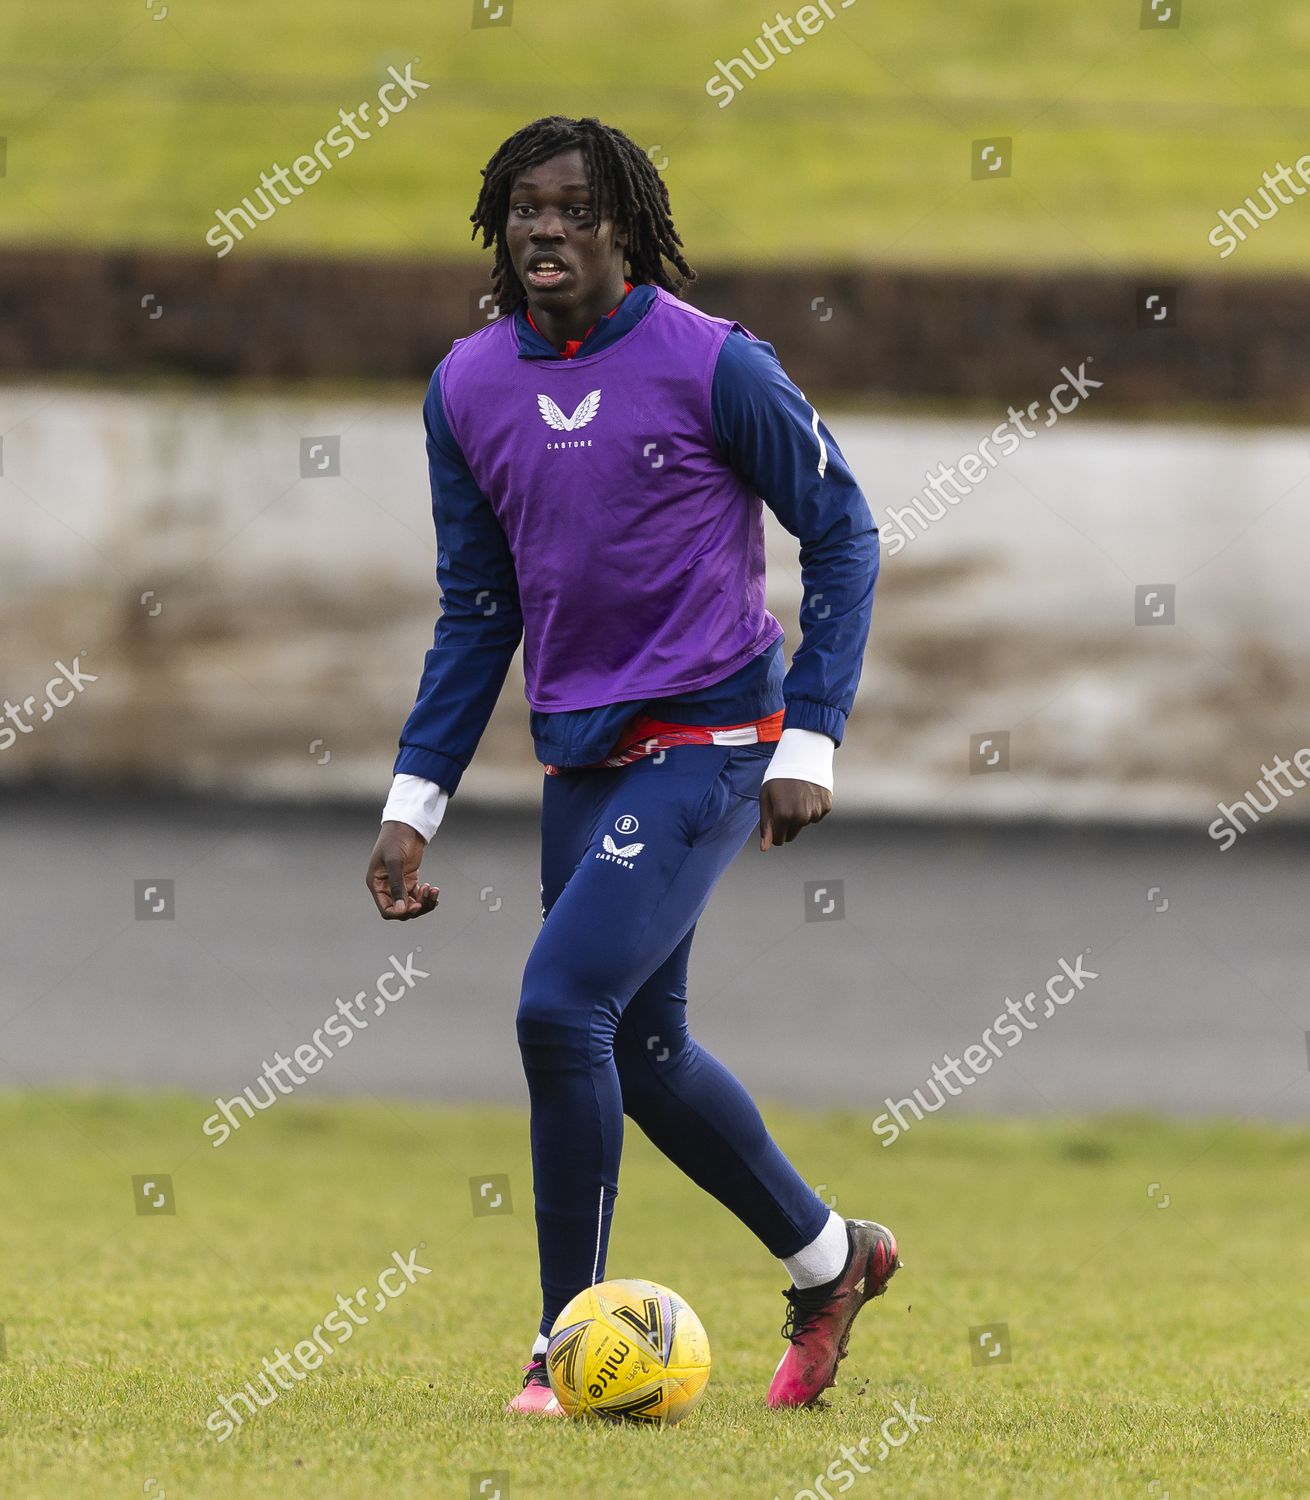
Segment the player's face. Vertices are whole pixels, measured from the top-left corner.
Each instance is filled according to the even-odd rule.
[[[506,240],[512,264],[532,307],[556,318],[566,318],[575,311],[599,316],[622,297],[624,239],[616,234],[612,219],[600,218],[598,234],[596,209],[581,151],[574,149],[523,170],[510,184]]]

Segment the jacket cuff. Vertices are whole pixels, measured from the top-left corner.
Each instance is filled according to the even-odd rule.
[[[417,746],[409,745],[401,748],[393,767],[393,773],[414,775],[439,784],[452,797],[458,787],[464,768],[449,756]]]
[[[842,742],[847,715],[842,709],[810,699],[794,698],[786,701],[783,725],[784,734],[788,728],[806,729],[828,735],[839,746]]]

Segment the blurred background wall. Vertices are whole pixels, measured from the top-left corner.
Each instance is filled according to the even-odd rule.
[[[1005,404],[947,415],[833,413],[831,423],[883,526],[885,558],[861,692],[840,757],[839,798],[862,810],[1212,820],[1216,803],[1240,795],[1276,749],[1289,756],[1300,746],[1289,713],[1310,677],[1310,616],[1302,606],[1310,517],[1294,502],[1310,456],[1295,431],[1095,420],[1088,402],[1018,447],[952,505],[925,493],[924,474],[975,450],[1005,416]],[[4,393],[10,420],[1,567],[6,696],[18,703],[77,655],[94,682],[0,753],[4,775],[90,784],[164,784],[237,794],[376,799],[382,795],[436,612],[420,408],[422,389],[310,396],[299,390],[253,395],[229,389],[72,390],[36,383]],[[530,803],[539,791],[518,661],[460,798]],[[769,515],[769,601],[795,647],[801,587],[795,540]],[[970,741],[1008,735],[1008,774],[978,774]],[[1292,799],[1287,816],[1310,815]]]

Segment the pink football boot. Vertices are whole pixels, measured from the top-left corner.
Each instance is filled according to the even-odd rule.
[[[788,1313],[781,1332],[790,1343],[775,1371],[766,1399],[768,1407],[811,1407],[825,1389],[834,1385],[836,1368],[846,1354],[850,1328],[861,1307],[872,1298],[882,1295],[899,1264],[896,1240],[888,1229],[871,1221],[846,1220],[850,1250],[844,1271],[834,1281],[812,1289],[787,1288]]]
[[[522,1412],[551,1416],[563,1416],[564,1412],[551,1387],[544,1356],[534,1356],[529,1363],[522,1367],[525,1372],[521,1391],[506,1404],[505,1412]]]

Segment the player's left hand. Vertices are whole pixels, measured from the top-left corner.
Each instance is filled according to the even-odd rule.
[[[821,821],[832,809],[832,793],[828,789],[806,781],[779,777],[763,782],[760,794],[760,848],[765,851],[776,844],[784,844],[794,839],[805,826]]]

